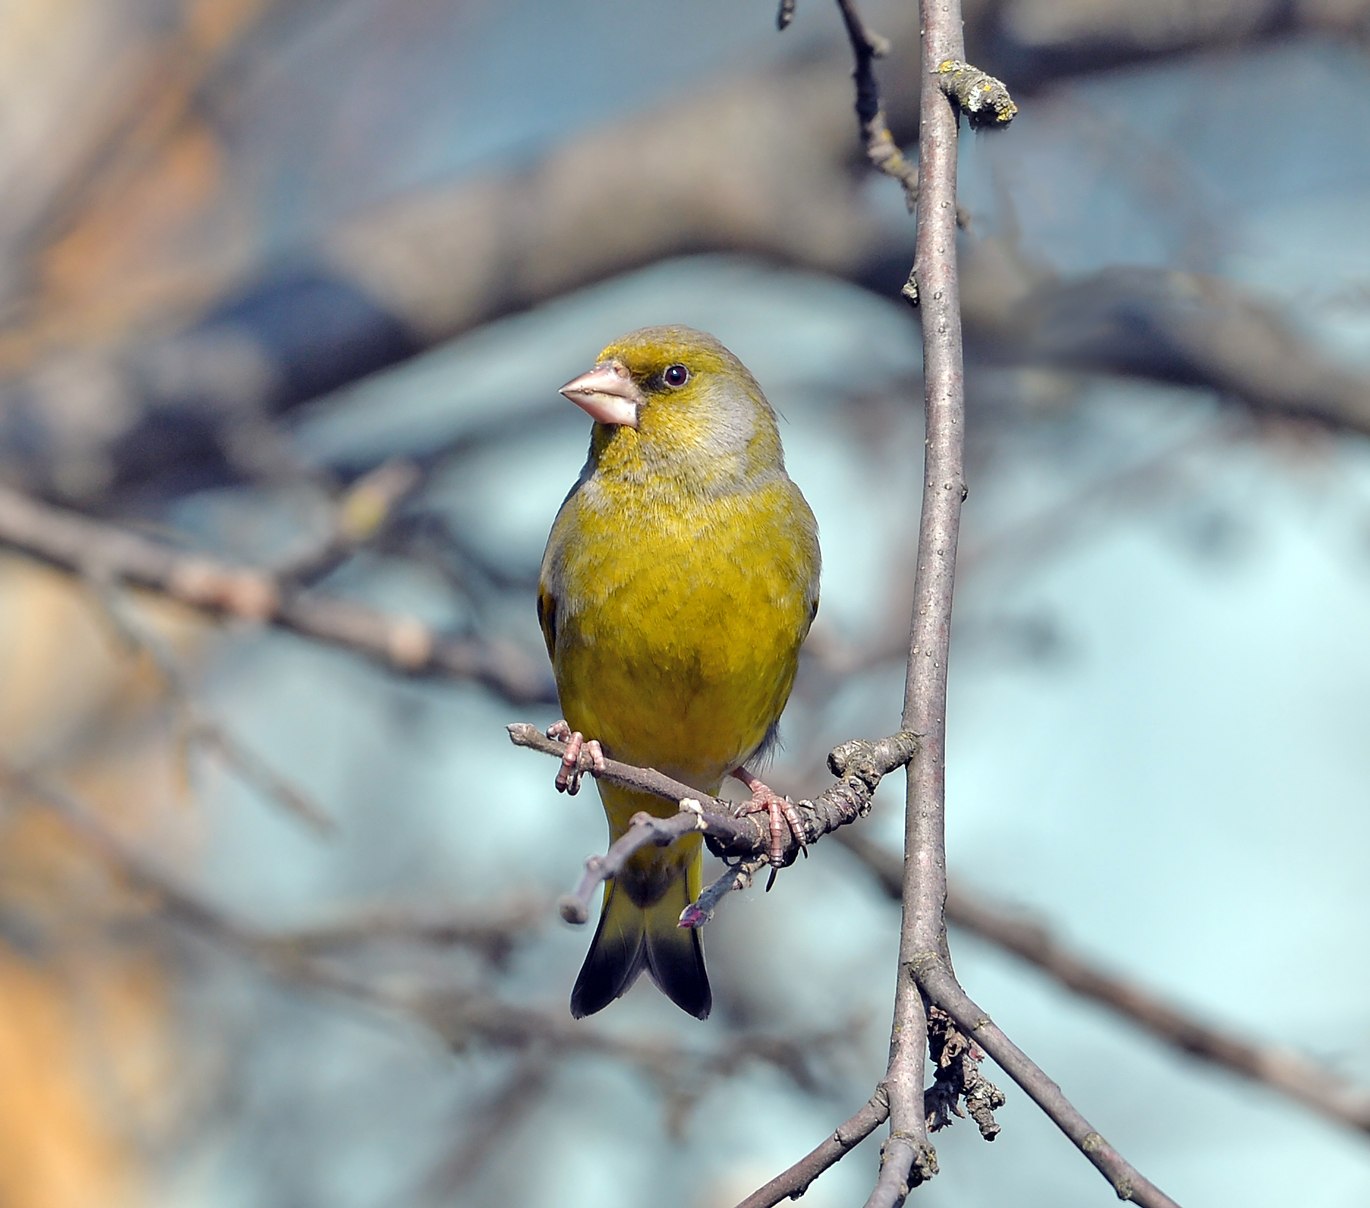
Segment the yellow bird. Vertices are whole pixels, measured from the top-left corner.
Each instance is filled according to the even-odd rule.
[[[792,809],[744,766],[771,746],[795,676],[798,654],[818,606],[820,559],[816,521],[802,494],[786,473],[775,413],[747,368],[713,337],[680,325],[634,331],[606,347],[593,368],[560,389],[595,420],[587,462],[554,521],[541,567],[538,610],[565,717],[551,731],[569,743],[557,787],[575,792],[580,751],[660,770],[708,794],[716,794],[725,776],[736,776],[752,791],[751,808],[769,813],[774,836],[799,823]],[[626,991],[644,969],[675,1004],[700,1019],[709,1015],[711,997],[698,930],[680,925],[680,915],[702,890],[702,846],[697,834],[637,853],[617,878],[606,884],[599,926],[570,998],[575,1018],[597,1012]],[[673,814],[674,804],[599,782],[612,841],[638,811]]]

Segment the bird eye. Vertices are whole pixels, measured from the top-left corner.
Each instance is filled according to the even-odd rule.
[[[663,380],[665,384],[673,388],[678,388],[684,385],[689,380],[690,374],[688,369],[685,365],[676,363],[669,366],[663,371]]]

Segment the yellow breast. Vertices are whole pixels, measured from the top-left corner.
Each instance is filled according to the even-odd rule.
[[[562,706],[570,726],[600,740],[608,754],[627,762],[652,766],[712,794],[725,774],[757,750],[779,717],[792,687],[798,653],[817,604],[818,553],[815,522],[800,492],[781,471],[748,490],[647,500],[621,497],[612,485],[588,477],[569,497],[554,525],[543,567],[544,595],[554,612],[549,639]]]

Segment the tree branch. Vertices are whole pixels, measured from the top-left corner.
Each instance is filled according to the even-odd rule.
[[[946,893],[945,826],[945,709],[956,552],[965,488],[963,462],[964,389],[955,249],[957,112],[940,88],[936,66],[946,59],[962,59],[959,3],[921,4],[922,44],[916,258],[903,293],[922,307],[925,427],[923,485],[902,727],[920,735],[920,747],[907,772],[902,919],[890,1059],[884,1082],[891,1106],[891,1136],[883,1151],[880,1174],[867,1208],[903,1203],[904,1194],[936,1172],[936,1157],[928,1137],[925,1109],[924,1061],[928,1052],[927,1004],[915,972],[929,953],[948,961],[943,910]]]
[[[855,85],[858,125],[868,161],[876,169],[900,183],[910,213],[915,209],[918,195],[918,168],[907,160],[890,131],[884,105],[872,66],[874,60],[885,56],[889,52],[890,41],[867,28],[852,0],[837,0],[854,58],[853,80]]]
[[[884,1089],[880,1087],[866,1104],[819,1145],[803,1158],[760,1188],[738,1204],[736,1208],[772,1208],[787,1199],[795,1199],[802,1195],[816,1178],[842,1158],[889,1117],[889,1105]]]
[[[983,1048],[1099,1170],[1108,1179],[1120,1199],[1133,1201],[1151,1208],[1179,1208],[1177,1203],[1139,1173],[1077,1110],[1057,1084],[1002,1032],[983,1010],[967,996],[946,961],[935,956],[922,962],[913,972],[927,996],[955,1020],[960,1030]]]
[[[617,875],[631,855],[652,843],[664,846],[695,830],[704,834],[714,855],[746,861],[765,857],[774,841],[764,817],[754,813],[737,814],[741,806],[710,796],[660,773],[605,758],[603,769],[595,770],[587,753],[582,753],[579,769],[615,784],[682,805],[676,814],[663,818],[641,811],[605,855],[588,857],[585,873],[576,891],[558,903],[563,919],[580,925],[587,921],[594,891],[601,883]],[[910,761],[918,743],[912,734],[902,732],[877,741],[852,740],[830,752],[827,764],[838,780],[817,798],[795,803],[810,843],[868,813],[875,789],[884,776]],[[514,723],[506,727],[513,743],[560,759],[566,746],[528,723]],[[710,886],[711,899],[686,911],[686,925],[698,926],[706,922],[713,904],[729,890],[740,886],[731,874]],[[792,863],[802,849],[797,838],[786,830],[782,852],[783,864]]]
[[[287,256],[222,254],[223,239],[184,272],[135,280],[119,308],[129,324],[121,339],[93,346],[76,333],[106,328],[95,300],[76,305],[62,293],[60,331],[7,329],[0,351],[8,376],[0,386],[0,478],[32,491],[86,502],[159,481],[163,490],[234,474],[234,430],[254,416],[256,424],[494,319],[671,256],[713,252],[746,256],[844,278],[885,293],[891,274],[906,271],[906,240],[880,210],[864,206],[852,179],[853,151],[837,54],[826,49],[759,71],[754,69],[573,137],[537,157],[491,168],[362,212]],[[1370,432],[1370,383],[1350,365],[1340,366],[1258,298],[1220,281],[1157,269],[1115,270],[1067,280],[1013,250],[999,264],[968,263],[965,330],[989,358],[1020,365],[1064,363],[1164,380],[1169,374],[1269,411],[1314,417],[1363,433]],[[1035,19],[1024,4],[969,4],[968,30],[984,44],[1012,47],[1018,87],[1051,70],[1056,55],[1078,56],[1095,72],[1109,46],[1127,59],[1158,53],[1157,31],[1128,4],[1045,6]],[[1317,5],[1280,6],[1235,0],[1232,20],[1166,23],[1175,46],[1234,45],[1286,30],[1336,27]],[[625,145],[635,149],[637,187],[616,200],[614,223],[604,223],[600,194],[584,187],[584,165],[613,159]],[[914,93],[896,75],[881,99],[886,125],[909,133],[918,119]],[[911,7],[890,12],[897,38],[913,38]],[[55,308],[49,300],[18,311],[43,316]],[[307,313],[311,321],[281,325],[281,313]],[[186,299],[218,299],[207,314]],[[718,165],[726,164],[728,189],[717,188]],[[1024,45],[1023,29],[1045,22]]]
[[[446,636],[415,618],[393,616],[350,601],[288,586],[267,570],[233,565],[196,553],[178,550],[120,527],[38,501],[0,485],[0,548],[6,547],[99,584],[113,582],[152,591],[206,615],[275,627],[359,654],[402,674],[477,681],[514,703],[551,703],[555,697],[549,676],[520,651],[507,644]]]
[[[937,1172],[927,1130],[924,1061],[929,1049],[928,1011],[938,1007],[953,1019],[963,1037],[988,1051],[1112,1183],[1120,1197],[1159,1207],[1174,1203],[1135,1170],[1095,1131],[1048,1077],[1020,1051],[964,993],[953,972],[946,936],[945,779],[945,707],[956,555],[964,482],[964,379],[955,239],[957,111],[941,89],[940,65],[964,60],[958,0],[925,0],[919,5],[923,28],[916,261],[903,294],[922,309],[926,454],[902,729],[919,734],[919,749],[908,769],[899,964],[889,1065],[883,1084],[889,1100],[891,1133],[867,1208],[901,1205],[908,1191]],[[972,1111],[987,1140],[998,1132],[991,1113],[1000,1093],[989,1085]],[[853,39],[858,65],[866,53]],[[946,1113],[933,1096],[940,1120]]]
[[[1062,943],[1045,926],[1024,917],[1022,912],[998,908],[953,882],[949,887],[946,908],[947,921],[1028,962],[1075,993],[1099,1003],[1174,1048],[1281,1093],[1357,1131],[1370,1134],[1370,1089],[1354,1084],[1330,1068],[1286,1046],[1262,1044],[1205,1021],[1137,981],[1109,971]],[[899,901],[902,890],[902,859],[858,832],[847,830],[837,837],[872,872],[888,896]]]

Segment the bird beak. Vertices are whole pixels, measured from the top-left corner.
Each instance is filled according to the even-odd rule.
[[[639,408],[645,400],[639,388],[624,365],[615,359],[600,364],[561,387],[559,393],[581,408],[599,423],[637,428]]]

